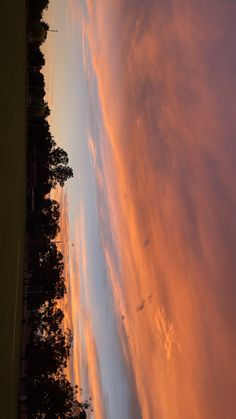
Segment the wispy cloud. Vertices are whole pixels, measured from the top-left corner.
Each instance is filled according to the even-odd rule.
[[[123,347],[127,347],[136,380],[143,418],[161,417],[165,419],[182,417],[207,418],[233,417],[236,412],[232,389],[235,385],[234,348],[236,337],[232,327],[232,319],[236,314],[233,302],[235,267],[236,227],[234,220],[236,201],[234,184],[235,172],[234,158],[235,152],[234,136],[235,92],[236,88],[234,47],[236,6],[233,2],[216,1],[213,11],[210,1],[191,2],[161,1],[121,1],[116,4],[104,0],[96,7],[90,7],[90,24],[87,28],[97,82],[105,132],[109,141],[103,141],[104,184],[112,221],[112,236],[117,248],[117,256],[122,266],[122,275],[117,279],[115,263],[107,243],[105,251],[114,296],[125,332],[121,332]],[[152,302],[142,311],[137,311],[137,307],[152,294]],[[148,246],[143,246],[148,237],[152,237]],[[219,374],[224,370],[224,380]]]
[[[72,266],[71,285],[71,307],[73,319],[75,339],[73,352],[74,351],[72,367],[76,371],[77,381],[84,390],[84,395],[92,398],[92,406],[95,412],[93,416],[99,419],[106,417],[105,412],[103,393],[100,372],[100,368],[93,327],[92,312],[91,313],[92,301],[92,296],[91,281],[89,269],[90,260],[88,260],[88,251],[86,239],[86,227],[84,207],[81,203],[78,212],[78,217],[75,222],[74,253],[74,266]]]
[[[234,1],[215,0],[213,9],[211,0],[186,1],[168,0],[153,1],[129,0],[70,2],[74,32],[79,31],[82,48],[83,69],[87,76],[91,105],[96,97],[101,121],[87,138],[93,169],[96,173],[99,195],[98,210],[100,218],[102,244],[110,286],[106,282],[105,273],[94,273],[99,254],[93,241],[88,243],[88,230],[96,229],[95,212],[90,212],[87,224],[83,204],[79,207],[70,272],[71,299],[68,305],[72,308],[68,318],[73,324],[75,340],[73,354],[75,380],[83,381],[86,391],[92,391],[96,403],[95,416],[153,419],[153,418],[230,419],[236,416],[234,393],[236,383],[235,350],[236,336],[234,324],[235,312],[235,257],[236,241],[235,206],[235,127],[236,61],[234,51],[236,6]],[[113,301],[115,305],[115,319],[110,320]],[[92,267],[95,281],[89,281]],[[118,329],[118,342],[112,334]],[[88,253],[89,246],[94,250]]]

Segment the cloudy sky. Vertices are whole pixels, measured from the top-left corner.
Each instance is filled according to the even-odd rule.
[[[236,133],[236,3],[232,0],[83,0],[51,0],[47,16],[50,26],[59,32],[50,32],[44,49],[47,61],[46,71],[49,103],[52,109],[51,124],[55,138],[68,152],[75,176],[69,181],[61,198],[63,205],[63,232],[66,249],[68,296],[65,303],[68,324],[73,327],[74,343],[70,374],[83,388],[86,396],[92,395],[95,419],[234,419],[236,415],[236,365],[235,361],[236,339],[236,265],[236,189]]]

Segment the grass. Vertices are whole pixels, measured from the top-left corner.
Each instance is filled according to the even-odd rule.
[[[22,293],[23,281],[23,262],[26,206],[25,205],[26,171],[26,134],[25,111],[25,80],[26,56],[25,27],[26,13],[24,0],[2,0],[1,5],[2,18],[0,28],[0,73],[1,77],[0,98],[0,130],[1,134],[0,147],[0,176],[1,182],[0,227],[0,269],[1,299],[0,310],[1,328],[0,351],[0,377],[1,381],[0,404],[0,418],[5,419],[17,418],[17,405],[21,334]]]

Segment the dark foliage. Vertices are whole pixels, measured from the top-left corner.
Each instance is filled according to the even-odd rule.
[[[50,191],[58,185],[62,187],[73,174],[66,151],[57,145],[51,134],[49,123],[47,119],[50,114],[50,110],[45,99],[45,80],[41,70],[45,63],[45,58],[39,47],[45,39],[49,28],[48,24],[42,20],[43,10],[48,7],[48,0],[28,0],[28,71],[27,75],[28,91],[27,162],[27,238],[28,272],[25,288],[27,313],[26,324],[28,328],[28,338],[24,356],[27,363],[28,390],[27,405],[28,417],[53,419],[66,418],[82,419],[86,418],[86,410],[90,408],[90,403],[86,401],[80,402],[77,398],[77,386],[73,386],[65,376],[64,369],[67,365],[73,339],[71,330],[64,330],[62,323],[65,315],[58,305],[58,300],[62,299],[66,291],[65,281],[63,276],[64,270],[63,255],[58,249],[55,239],[60,229],[59,224],[60,212],[59,203],[49,197]]]

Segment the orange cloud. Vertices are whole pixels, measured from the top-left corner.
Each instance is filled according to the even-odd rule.
[[[108,141],[103,143],[102,156],[104,175],[101,193],[105,190],[111,217],[112,239],[116,247],[120,270],[117,276],[117,261],[111,251],[109,241],[104,237],[103,246],[113,292],[122,347],[126,358],[131,363],[144,419],[152,419],[159,415],[164,419],[230,419],[236,417],[234,390],[236,385],[235,348],[236,339],[234,323],[235,313],[235,267],[236,229],[234,221],[235,213],[235,145],[232,140],[235,130],[235,71],[234,48],[236,11],[234,2],[215,1],[214,9],[208,0],[191,2],[161,1],[116,1],[101,0],[96,8],[93,1],[88,1],[89,19],[83,19],[83,44],[89,42],[94,70],[96,76],[104,126]],[[89,302],[91,290],[88,283],[74,281],[77,275],[88,276],[85,230],[85,214],[81,208],[78,224],[79,235],[77,249],[81,262],[81,269],[73,268],[70,303],[72,314],[68,315],[75,328],[74,365],[76,377],[81,380],[82,358],[88,360],[89,374],[98,417],[102,417],[102,400],[96,350],[90,317],[81,301]],[[92,86],[91,70],[86,67],[86,48],[83,52],[84,67]],[[96,160],[95,147],[91,142],[90,146],[94,164]],[[81,341],[87,355],[80,353]],[[104,220],[105,216],[100,205],[100,215]],[[78,325],[78,316],[85,327]]]
[[[103,403],[103,399],[101,391],[102,388],[101,383],[100,375],[98,358],[95,340],[93,335],[91,323],[88,319],[84,324],[85,336],[86,358],[87,363],[88,367],[88,377],[91,394],[92,402],[92,406],[94,410],[94,415],[96,419],[103,419],[105,416],[105,412]]]
[[[102,190],[103,188],[103,176],[98,164],[97,157],[96,145],[94,140],[90,135],[88,138],[88,146],[92,161],[96,178],[97,186],[99,190]]]
[[[105,177],[104,181],[112,222],[112,232],[122,268],[122,278],[117,278],[116,267],[107,244],[104,249],[118,315],[124,315],[124,333],[120,331],[124,352],[127,346],[134,373],[144,419],[156,417],[159,411],[162,419],[190,417],[194,419],[233,418],[236,413],[233,392],[236,375],[233,350],[236,340],[230,321],[235,315],[234,305],[225,287],[235,294],[233,283],[235,268],[232,250],[235,246],[235,228],[232,224],[235,202],[234,186],[230,177],[235,171],[230,153],[226,152],[222,139],[226,134],[232,138],[228,121],[233,121],[231,110],[226,117],[219,100],[221,94],[235,112],[235,103],[228,90],[231,82],[234,86],[233,69],[223,49],[231,43],[231,37],[234,32],[231,15],[236,13],[235,6],[218,2],[212,17],[208,2],[202,3],[205,14],[192,3],[188,8],[169,2],[120,2],[116,5],[104,0],[90,12],[90,24],[87,29],[98,86],[104,124],[108,140],[102,151]],[[225,67],[218,68],[217,49],[224,58]],[[207,55],[213,46],[214,69]],[[227,204],[221,204],[223,195]],[[220,371],[225,375],[223,381]],[[226,100],[226,91],[230,94]]]
[[[81,202],[78,212],[78,218],[76,218],[74,228],[74,244],[70,261],[68,264],[70,270],[69,275],[69,281],[68,304],[66,304],[67,314],[66,319],[70,319],[73,331],[73,337],[72,358],[68,368],[68,372],[77,384],[84,390],[82,398],[92,397],[92,406],[94,410],[94,418],[99,419],[104,418],[104,411],[102,399],[102,392],[98,359],[95,340],[94,339],[89,307],[91,306],[91,293],[88,267],[87,252],[85,216],[83,205]]]
[[[96,159],[97,161],[96,152],[96,146],[94,141],[92,137],[89,137],[88,140],[88,146],[90,153],[93,163],[94,166],[96,166]]]

